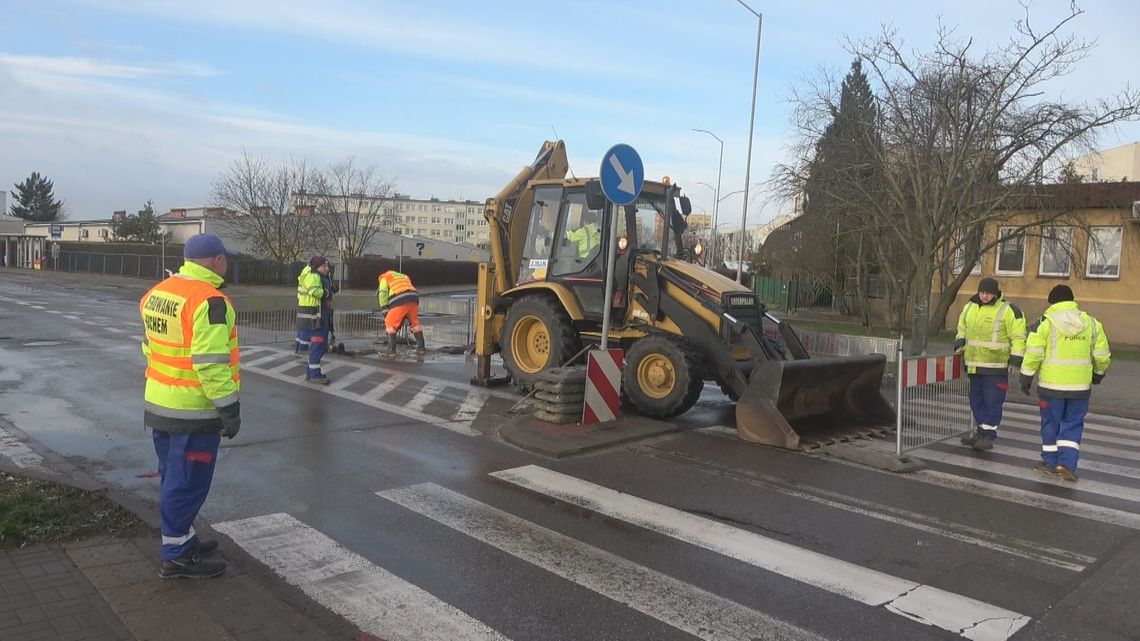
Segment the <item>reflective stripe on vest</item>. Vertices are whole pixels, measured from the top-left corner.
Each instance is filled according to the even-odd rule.
[[[218,417],[216,407],[236,401],[240,382],[237,330],[232,318],[233,311],[228,298],[207,282],[179,274],[158,284],[144,295],[139,306],[146,336],[143,351],[147,358],[145,401],[147,411],[153,415],[176,419],[199,420]],[[212,319],[208,299],[221,298],[226,302],[224,325],[218,325],[215,306]],[[234,390],[217,401],[211,400],[203,386],[203,375],[211,385],[211,389],[217,391],[218,385]],[[209,350],[193,354],[193,348],[201,349],[203,340],[218,344],[203,346]],[[201,325],[195,326],[196,314]]]

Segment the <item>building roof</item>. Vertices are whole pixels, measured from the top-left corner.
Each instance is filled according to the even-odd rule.
[[[1027,186],[1023,195],[1011,202],[1009,209],[1081,209],[1104,208],[1129,208],[1133,202],[1140,201],[1140,181],[1128,182],[1104,182],[1042,185]]]

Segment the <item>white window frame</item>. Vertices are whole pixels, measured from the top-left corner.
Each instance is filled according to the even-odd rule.
[[[1007,240],[1000,240],[996,247],[995,264],[995,274],[1003,276],[1023,276],[1025,267],[1025,237],[1023,233]],[[1021,246],[1021,265],[1019,270],[1005,270],[1001,269],[1001,260],[1004,246],[1007,242],[1019,242]],[[1018,227],[998,227],[998,238],[1001,239],[1005,238],[1008,231],[1017,232]]]
[[[1120,278],[1123,243],[1123,227],[1118,225],[1111,226],[1092,226],[1089,230],[1089,234],[1086,257],[1086,270],[1085,277],[1091,279],[1097,279],[1114,280]],[[1115,230],[1119,232],[1120,236],[1120,241],[1117,248],[1115,259],[1116,274],[1098,274],[1092,272],[1093,258],[1093,246],[1096,230]]]
[[[1041,237],[1039,257],[1038,275],[1045,277],[1071,277],[1072,267],[1072,227],[1066,226],[1050,226],[1043,228]],[[1065,270],[1061,272],[1047,272],[1045,268],[1046,244],[1052,241],[1061,242],[1066,260]],[[1051,239],[1047,237],[1050,231],[1056,232],[1055,236]]]
[[[961,273],[965,264],[964,255],[964,249],[961,245],[961,238],[957,239],[958,244],[954,250],[951,262],[951,273],[956,275]],[[982,255],[976,260],[970,272],[971,275],[982,275],[982,267],[981,265]]]

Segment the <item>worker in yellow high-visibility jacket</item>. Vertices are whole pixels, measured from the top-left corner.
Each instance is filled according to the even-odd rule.
[[[151,429],[160,472],[161,558],[160,575],[164,578],[204,578],[217,576],[225,570],[225,561],[206,557],[217,549],[216,541],[199,539],[192,525],[210,490],[221,437],[234,438],[241,426],[239,398],[240,382],[236,316],[230,299],[218,290],[228,267],[227,251],[218,236],[201,234],[189,238],[184,247],[185,262],[177,274],[160,282],[142,297],[139,307],[145,333],[143,351],[147,361],[144,412],[144,424]]]
[[[1047,308],[1038,327],[1028,338],[1025,357],[1021,369],[1020,385],[1023,392],[1029,394],[1036,376],[1042,427],[1042,462],[1033,467],[1040,472],[1058,475],[1066,481],[1077,482],[1076,472],[1085,417],[1088,411],[1092,385],[1100,384],[1106,374],[1111,361],[1110,346],[1102,324],[1077,306],[1071,288],[1066,285],[1056,285],[1049,294]]]
[[[1009,387],[1009,375],[1015,375],[1022,362],[1026,338],[1026,327],[1024,315],[1018,307],[1005,300],[995,279],[986,277],[980,281],[977,294],[965,304],[959,318],[955,349],[964,351],[964,360],[969,381],[969,398],[976,428],[974,432],[962,438],[961,442],[979,450],[991,450],[1003,417],[1003,407]]]
[[[396,358],[396,337],[406,318],[417,343],[417,353],[421,355],[426,353],[423,330],[418,317],[419,301],[418,293],[407,275],[394,270],[390,270],[378,275],[378,301],[381,313],[385,318],[385,328],[388,344],[388,351],[381,356],[388,358]]]

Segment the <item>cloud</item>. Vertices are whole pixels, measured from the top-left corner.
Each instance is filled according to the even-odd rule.
[[[6,66],[18,71],[74,76],[131,79],[153,78],[167,76],[181,76],[204,77],[217,75],[216,71],[205,65],[188,63],[122,64],[77,57],[52,57],[23,55],[0,52],[0,66]]]

